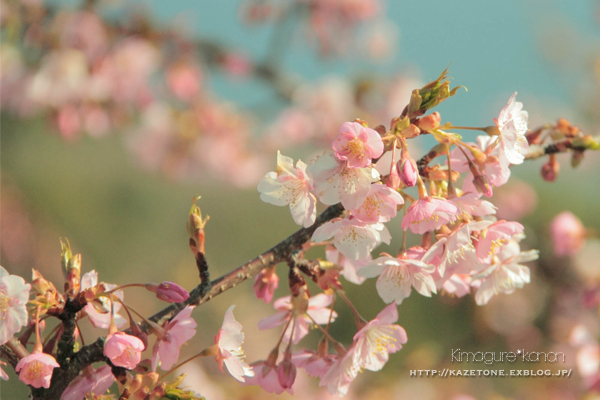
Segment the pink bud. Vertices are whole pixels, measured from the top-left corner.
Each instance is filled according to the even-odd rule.
[[[421,118],[418,121],[418,127],[423,131],[429,131],[437,128],[440,124],[441,120],[441,116],[439,112],[435,112],[431,114]]]
[[[401,160],[397,163],[397,167],[401,181],[407,186],[411,187],[415,185],[417,181],[418,169],[415,161],[407,155],[404,155],[408,153],[404,149],[403,151]]]
[[[555,181],[560,169],[560,164],[556,161],[554,153],[552,154],[548,162],[542,166],[541,173],[542,176],[545,181],[551,182]]]
[[[276,273],[274,268],[268,268],[262,270],[257,274],[255,278],[254,289],[255,294],[257,298],[262,299],[268,304],[272,299],[274,292],[277,288],[279,279]]]
[[[117,332],[107,337],[104,347],[104,355],[109,358],[114,365],[130,369],[135,368],[141,359],[141,353],[145,348],[143,343],[139,338],[127,334],[123,332]]]
[[[487,197],[492,197],[493,193],[492,187],[488,180],[486,176],[481,174],[476,176],[475,176],[473,180],[473,183],[478,192],[483,194]]]
[[[165,281],[158,285],[156,293],[157,298],[164,301],[171,303],[179,303],[184,301],[189,298],[189,293],[185,289],[173,282]]]
[[[579,219],[570,212],[566,211],[559,214],[552,220],[550,228],[554,247],[554,251],[557,256],[573,255],[584,245],[586,232],[585,228]]]
[[[296,373],[296,369],[295,365],[291,361],[291,360],[286,357],[279,365],[277,371],[278,380],[282,388],[286,389],[290,389],[295,381]]]

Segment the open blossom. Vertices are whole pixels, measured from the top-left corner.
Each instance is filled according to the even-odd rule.
[[[104,347],[104,355],[109,358],[114,365],[130,369],[135,368],[141,359],[141,352],[145,350],[145,347],[142,341],[137,337],[121,332],[117,332],[107,337]]]
[[[245,382],[245,377],[250,377],[254,376],[254,370],[244,361],[245,355],[241,347],[244,340],[244,334],[242,331],[242,325],[236,321],[233,315],[234,304],[228,308],[225,314],[223,324],[221,328],[215,336],[215,343],[218,348],[218,352],[215,358],[219,365],[220,370],[223,371],[223,364],[232,376],[237,380],[241,382]]]
[[[26,309],[26,305],[29,299],[30,284],[26,284],[23,278],[15,275],[11,275],[0,265],[0,345],[5,343],[24,326],[27,324],[28,314]]]
[[[508,164],[500,162],[500,151],[499,147],[493,147],[495,138],[485,135],[481,135],[476,138],[477,144],[471,142],[466,144],[477,148],[486,154],[485,161],[483,164],[478,163],[477,160],[472,160],[478,165],[480,170],[487,179],[490,184],[496,187],[504,185],[510,177],[511,172]],[[470,170],[468,162],[463,152],[457,147],[450,152],[452,169],[458,172],[468,172],[464,180],[463,187],[463,192],[469,192],[476,193],[477,191],[474,181],[474,175]],[[464,151],[468,154],[470,152]]]
[[[97,301],[101,302],[104,308],[104,313],[97,311],[93,304],[87,303],[84,308],[92,324],[97,328],[108,329],[110,323],[111,301],[106,297],[98,297]],[[94,269],[81,277],[81,290],[82,290],[94,287],[98,285],[98,274]],[[116,326],[120,327],[126,324],[127,320],[118,313],[122,306],[120,302],[115,301],[111,308],[114,310],[114,321]],[[104,287],[107,292],[117,287],[117,285],[104,283]],[[122,300],[123,300],[123,292],[120,289],[112,294]]]
[[[382,369],[389,357],[389,353],[394,353],[400,350],[403,344],[407,342],[407,336],[405,331],[400,325],[392,324],[398,320],[397,305],[392,303],[386,307],[371,321],[365,326],[354,336],[355,356],[355,362],[364,368],[373,371],[378,371]]]
[[[361,370],[360,366],[357,362],[357,357],[355,357],[355,347],[351,346],[346,353],[342,355],[338,355],[330,366],[329,369],[321,379],[319,385],[320,386],[326,386],[330,394],[342,397],[347,394],[350,384],[356,377]]]
[[[312,163],[307,168],[307,173],[311,176],[314,181],[315,187],[315,192],[323,204],[332,205],[341,202],[345,209],[356,209],[360,207],[367,197],[371,188],[371,183],[376,182],[381,178],[377,170],[371,166],[363,168],[349,168],[344,161],[339,161],[331,151],[320,156]]]
[[[268,366],[265,361],[253,363],[252,369],[253,375],[245,379],[244,386],[249,385],[259,385],[264,390],[269,393],[281,394],[285,391],[293,395],[293,388],[283,388],[279,380],[277,368],[274,366]]]
[[[473,217],[481,217],[496,214],[497,208],[491,202],[481,199],[482,194],[475,192],[464,193],[462,196],[449,199],[449,200],[458,207],[461,212],[461,219],[469,220]]]
[[[368,258],[372,250],[382,242],[388,244],[390,243],[391,237],[385,225],[381,223],[369,224],[360,221],[352,217],[333,219],[317,228],[313,234],[312,241],[316,242],[320,242],[333,236],[333,241],[336,248],[345,256],[353,260],[364,260]]]
[[[343,255],[333,246],[326,246],[325,251],[327,261],[334,263],[342,267],[341,275],[347,280],[355,284],[362,284],[366,278],[362,277],[357,274],[360,269],[369,263],[372,259],[370,255],[365,260],[351,260]]]
[[[500,133],[500,158],[505,160],[512,164],[523,164],[524,158],[528,151],[529,145],[525,135],[528,128],[528,115],[527,111],[523,110],[523,104],[515,100],[517,92],[514,92],[507,104],[500,112],[499,116],[494,121]]]
[[[278,288],[279,279],[274,267],[270,268],[263,269],[257,274],[255,278],[255,282],[253,286],[255,294],[257,298],[262,299],[268,304],[272,299],[274,292]]]
[[[486,263],[491,262],[493,255],[499,253],[505,244],[509,243],[509,242],[513,236],[523,233],[524,228],[519,222],[509,222],[501,220],[497,222],[487,221],[483,221],[477,226],[481,231],[477,242],[476,249],[477,256],[480,261]],[[484,225],[485,223],[489,224],[486,228]]]
[[[289,204],[291,213],[294,220],[298,225],[302,225],[308,227],[315,223],[316,215],[316,198],[311,192],[312,184],[306,172],[307,165],[298,159],[295,169],[293,166],[293,160],[289,157],[283,156],[278,150],[277,159],[277,171],[267,173],[260,182],[257,189],[261,193],[260,198],[264,201],[271,204],[279,206],[284,206]]]
[[[410,228],[413,233],[420,234],[440,228],[441,226],[455,221],[460,212],[457,206],[443,198],[427,197],[416,200],[409,208],[402,222],[402,229],[407,230]]]
[[[43,387],[49,389],[54,367],[55,368],[61,367],[52,356],[39,351],[34,351],[33,353],[21,359],[14,370],[19,373],[19,381],[37,388]]]
[[[398,305],[410,294],[413,286],[416,291],[425,296],[430,297],[432,293],[436,293],[436,285],[431,275],[435,270],[435,266],[416,259],[388,257],[384,256],[374,260],[361,269],[358,273],[361,276],[369,278],[379,276],[376,285],[378,293],[385,303],[391,303],[395,301]]]
[[[170,321],[164,326],[165,332],[164,336],[157,340],[153,348],[152,365],[152,370],[155,371],[159,361],[161,362],[161,369],[169,371],[178,360],[181,346],[195,335],[197,324],[191,316],[194,306],[187,306],[181,311]]]
[[[302,338],[308,334],[310,326],[314,324],[327,324],[330,320],[334,321],[337,316],[337,313],[328,308],[332,300],[332,296],[321,293],[308,299],[308,307],[305,312],[301,312],[294,307],[292,296],[287,296],[276,300],[273,305],[279,312],[263,319],[258,324],[258,328],[261,330],[273,328],[277,326],[286,325],[290,318],[295,318],[295,322],[289,324],[283,338],[284,342],[289,343],[293,328],[294,335],[292,343],[297,344]]]
[[[332,146],[337,158],[341,160],[346,160],[349,168],[362,168],[370,165],[373,158],[377,158],[381,156],[384,149],[384,145],[379,134],[374,130],[363,126],[359,123],[355,122],[346,122],[341,125],[339,131],[339,135],[333,142]]]
[[[112,369],[109,365],[105,365],[94,370],[91,366],[85,369],[83,373],[75,378],[66,389],[61,396],[61,400],[82,400],[90,392],[97,396],[103,395],[110,387],[114,383],[115,379],[112,373]]]
[[[550,227],[552,239],[554,247],[554,253],[558,256],[573,255],[584,245],[586,232],[585,228],[579,219],[568,210],[557,215],[552,221]]]
[[[388,221],[396,216],[398,205],[404,204],[404,200],[398,192],[382,184],[372,184],[369,192],[365,200],[359,208],[350,210],[352,214],[359,220],[366,223],[388,222]]]
[[[480,284],[474,297],[478,305],[486,305],[492,297],[500,293],[508,294],[513,293],[516,288],[522,288],[525,284],[530,282],[530,269],[518,263],[532,261],[537,259],[539,252],[536,250],[521,252],[519,243],[513,239],[502,248],[501,252],[494,257],[492,265],[481,273],[473,277],[475,281],[473,285]]]

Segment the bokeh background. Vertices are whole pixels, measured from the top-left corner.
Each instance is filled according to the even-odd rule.
[[[103,281],[112,283],[176,281],[190,291],[198,282],[193,256],[189,253],[185,224],[193,196],[202,195],[199,205],[211,218],[207,228],[206,248],[212,277],[220,276],[261,253],[297,229],[287,210],[261,202],[255,188],[262,174],[274,168],[276,150],[308,160],[334,135],[340,123],[360,117],[376,126],[401,113],[411,91],[434,79],[449,65],[454,84],[468,87],[438,107],[444,121],[473,126],[488,126],[515,90],[529,112],[531,128],[565,117],[587,133],[597,135],[600,118],[600,14],[598,1],[516,0],[489,3],[472,0],[452,2],[349,1],[343,17],[312,14],[304,1],[96,1],[5,1],[1,3],[2,42],[1,63],[1,264],[11,273],[29,278],[33,267],[61,288],[59,237],[68,237],[75,252],[83,253],[83,272],[95,269]],[[579,216],[586,227],[600,232],[599,154],[588,154],[579,167],[573,170],[567,155],[558,156],[562,169],[555,183],[544,182],[538,174],[544,159],[514,167],[512,180],[492,200],[525,225],[526,247],[540,249],[540,261],[532,266],[532,283],[509,296],[499,295],[482,308],[469,296],[459,299],[443,296],[425,298],[414,294],[399,306],[400,323],[410,338],[402,351],[392,356],[382,373],[363,372],[353,384],[348,398],[451,399],[463,394],[479,399],[573,399],[594,397],[590,383],[577,372],[578,347],[568,340],[574,326],[584,323],[595,338],[600,338],[596,294],[600,279],[600,243],[592,237],[577,257],[556,258],[547,232],[551,218],[567,209]],[[474,351],[506,351],[522,348],[538,351],[563,351],[574,374],[570,379],[409,378],[409,369],[462,367],[451,363],[451,349]],[[210,345],[228,306],[236,303],[235,315],[245,328],[247,361],[266,358],[279,332],[256,330],[257,321],[273,312],[272,306],[255,299],[250,281],[211,300],[195,312],[199,333],[182,351],[182,358]],[[61,57],[55,64],[42,54],[61,54],[62,48],[84,46],[88,60],[94,60],[93,50],[117,48],[128,37],[143,38],[155,51],[135,49],[115,63],[133,64],[108,99],[89,101],[77,68]],[[258,387],[241,387],[208,359],[186,366],[187,384],[208,399],[268,398]],[[358,287],[345,282],[346,290],[365,317],[373,318],[383,306],[371,280]],[[132,288],[125,293],[127,303],[149,316],[164,305],[142,289]],[[339,320],[332,326],[333,334],[349,343],[355,331],[349,309],[338,304]],[[299,397],[329,398],[327,393],[300,372],[296,392]],[[0,382],[2,399],[26,398],[27,392],[12,371],[8,382]],[[102,23],[118,27],[101,36],[83,11],[102,16]],[[142,74],[144,80],[130,99],[117,99],[120,90]],[[81,325],[86,343],[102,333],[85,321]],[[433,143],[424,137],[410,152],[416,158]],[[49,68],[37,90],[30,89],[41,64]],[[393,252],[399,248],[400,227],[391,225]],[[284,266],[276,297],[287,295]],[[302,342],[313,347],[319,338],[315,333]],[[198,88],[190,94],[181,88],[195,82]],[[66,95],[61,89],[74,83]],[[49,27],[47,20],[61,20]]]

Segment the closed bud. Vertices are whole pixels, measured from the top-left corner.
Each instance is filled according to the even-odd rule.
[[[397,164],[398,173],[401,180],[405,185],[411,187],[416,185],[418,173],[418,168],[415,161],[411,158],[406,147],[402,151],[402,156],[400,160]]]
[[[542,166],[541,173],[543,179],[549,182],[555,181],[558,175],[560,168],[560,164],[556,160],[555,154],[551,154],[549,159],[547,163]]]
[[[169,281],[165,281],[160,284],[156,287],[156,297],[161,300],[171,303],[180,303],[188,299],[189,295],[188,291],[183,288],[177,284]]]
[[[584,157],[584,151],[579,150],[575,150],[572,152],[571,163],[572,167],[575,168],[580,164]]]
[[[288,358],[286,353],[286,356],[283,361],[279,365],[277,371],[278,381],[282,388],[286,389],[290,389],[295,381],[296,373],[296,369],[295,365],[291,361],[291,357]]]
[[[567,120],[563,118],[559,118],[556,126],[557,128],[564,136],[569,137],[575,137],[579,132],[579,128],[575,126],[574,126]]]
[[[187,227],[190,248],[194,254],[199,252],[204,253],[204,241],[205,239],[204,228],[209,219],[209,216],[203,219],[200,208],[195,203],[200,199],[200,195],[194,198],[192,207],[188,218]]]
[[[492,187],[487,178],[485,175],[480,175],[475,177],[474,176],[473,183],[474,185],[477,190],[477,191],[481,193],[487,197],[492,197],[493,193]]]
[[[32,285],[33,287],[39,295],[45,295],[47,291],[51,290],[55,290],[54,285],[50,282],[45,279],[38,270],[32,268]]]
[[[423,131],[429,131],[438,128],[440,124],[441,120],[441,116],[439,112],[435,112],[431,114],[423,117],[419,119],[417,124],[419,128]]]
[[[421,109],[422,99],[418,89],[414,89],[411,95],[411,96],[407,109],[407,115],[410,116],[414,114]]]

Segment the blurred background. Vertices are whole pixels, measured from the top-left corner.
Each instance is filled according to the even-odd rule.
[[[202,212],[209,215],[206,246],[212,279],[241,265],[297,230],[287,208],[262,203],[255,188],[263,174],[275,168],[276,151],[307,161],[327,147],[342,122],[359,118],[385,126],[405,108],[412,90],[434,79],[448,66],[454,84],[468,87],[437,108],[444,122],[472,126],[489,126],[514,90],[529,112],[531,129],[564,117],[586,133],[598,136],[600,119],[600,5],[597,1],[513,0],[492,3],[467,0],[460,3],[434,0],[425,3],[370,0],[117,1],[78,1],[4,0],[0,3],[1,157],[1,265],[29,281],[32,267],[62,288],[59,237],[66,237],[83,257],[83,273],[95,269],[102,281],[113,283],[176,281],[190,291],[198,282],[196,266],[187,245],[186,220],[193,197],[199,194]],[[409,340],[380,373],[364,372],[352,385],[348,398],[442,399],[558,399],[594,398],[598,386],[600,242],[593,238],[573,257],[555,257],[549,235],[550,220],[565,209],[574,212],[588,229],[600,232],[600,156],[591,152],[575,170],[567,154],[557,157],[562,167],[555,183],[543,182],[539,172],[545,158],[517,166],[507,186],[498,189],[492,201],[506,214],[500,216],[525,224],[525,248],[540,248],[540,260],[532,266],[532,283],[510,295],[495,296],[487,306],[477,307],[472,296],[427,298],[414,294],[399,306],[399,324],[406,329]],[[451,350],[458,348],[468,351],[563,351],[567,368],[575,368],[572,378],[472,378],[438,379],[409,377],[409,369],[462,367],[451,363]],[[254,298],[251,282],[246,282],[195,310],[199,334],[182,349],[182,359],[210,345],[230,304],[245,330],[247,362],[266,358],[280,332],[257,330],[256,322],[274,312],[272,306]],[[187,385],[210,400],[268,398],[258,387],[241,387],[209,359],[185,366]],[[374,279],[357,286],[343,281],[346,290],[364,316],[372,319],[385,304],[375,295]],[[150,294],[131,287],[124,300],[148,316],[164,306]],[[332,327],[334,336],[349,344],[355,331],[350,311],[338,304],[339,319]],[[295,389],[298,397],[330,398],[300,371]],[[3,398],[25,398],[28,393],[11,371],[9,382],[0,382]],[[431,137],[411,141],[411,154],[417,159],[432,146]],[[399,221],[388,224],[394,240],[380,250],[398,251],[401,230]],[[80,327],[87,343],[104,333],[83,320]],[[584,346],[571,337],[575,326],[584,326],[592,340]],[[287,295],[284,266],[276,297]],[[301,342],[314,347],[320,336],[315,333]]]

